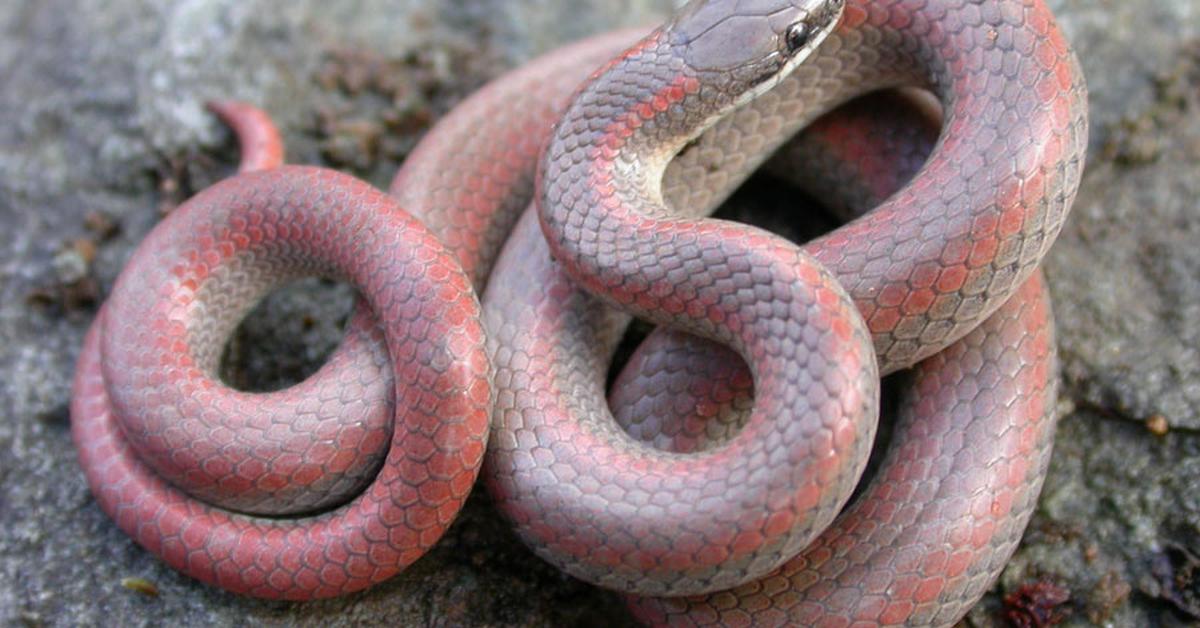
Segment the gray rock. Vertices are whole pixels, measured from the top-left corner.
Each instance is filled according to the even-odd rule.
[[[399,577],[355,597],[308,604],[271,603],[237,598],[179,576],[130,541],[96,507],[75,464],[66,411],[74,358],[98,297],[104,294],[132,249],[165,209],[228,173],[235,158],[226,133],[201,108],[205,98],[236,97],[264,105],[282,126],[292,162],[334,164],[382,186],[429,122],[490,77],[564,41],[615,26],[648,22],[669,8],[671,1],[421,0],[296,1],[178,0],[48,0],[0,3],[0,220],[0,405],[7,410],[0,432],[0,623],[11,625],[242,623],[258,624],[613,625],[628,621],[614,597],[560,575],[525,551],[479,490],[438,548]],[[1200,127],[1200,5],[1193,0],[1051,0],[1089,75],[1093,106],[1090,163],[1078,204],[1047,265],[1060,327],[1064,387],[1059,442],[1038,514],[1025,543],[993,592],[968,618],[975,625],[1003,625],[1002,597],[1036,581],[1055,582],[1071,595],[1064,609],[1069,624],[1170,625],[1194,621],[1200,548],[1200,411],[1200,301],[1199,198]],[[335,342],[350,301],[348,290],[312,280],[267,300],[234,342],[225,370],[239,385],[268,388],[304,375]],[[158,588],[154,597],[120,585],[128,577],[141,578]],[[1152,418],[1169,433],[1156,436],[1144,423]]]

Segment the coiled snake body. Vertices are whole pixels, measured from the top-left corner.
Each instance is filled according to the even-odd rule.
[[[300,599],[354,591],[399,571],[435,542],[465,499],[487,442],[486,480],[499,507],[538,554],[584,580],[653,598],[631,598],[635,614],[652,623],[952,624],[981,595],[1012,551],[1036,499],[1053,435],[1054,361],[1048,304],[1035,268],[1061,226],[1078,184],[1086,135],[1086,94],[1071,51],[1041,0],[883,0],[842,2],[712,0],[693,3],[651,36],[617,32],[565,48],[493,83],[438,123],[398,174],[391,195],[445,243],[444,248],[387,198],[339,174],[288,167],[241,175],[204,192],[166,220],[138,251],[90,334],[80,361],[72,409],[74,433],[93,492],[121,527],[180,570],[211,583],[252,595]],[[252,301],[283,278],[315,272],[350,278],[365,296],[342,345],[316,375],[289,391],[252,396],[227,390],[211,376],[222,341]],[[800,249],[761,231],[701,219],[794,132],[856,95],[906,85],[931,89],[945,112],[941,134],[880,132],[890,124],[927,125],[910,107],[844,109],[817,126],[776,161],[799,171],[803,183],[839,186],[828,202],[863,216]],[[867,490],[826,530],[858,481],[874,430],[878,377],[919,363],[884,464]],[[725,349],[674,330],[654,333],[616,380],[610,413],[605,387],[607,365],[628,318],[606,302],[734,347],[754,377]],[[533,193],[533,167],[546,144],[536,209],[517,222]],[[484,291],[481,326],[470,283]],[[264,438],[233,435],[244,424]]]

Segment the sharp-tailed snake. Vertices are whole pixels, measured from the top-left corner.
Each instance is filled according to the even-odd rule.
[[[1056,373],[1050,308],[1037,267],[1061,227],[1079,184],[1087,134],[1086,90],[1074,55],[1042,0],[695,0],[657,30],[609,33],[558,50],[489,84],[437,123],[406,162],[386,195],[355,179],[323,169],[282,165],[282,143],[266,115],[249,106],[219,102],[212,109],[235,129],[243,151],[242,172],[198,194],[167,217],[137,249],[87,335],[73,390],[72,429],[87,479],[102,508],[140,544],[195,578],[242,594],[304,600],[357,591],[400,572],[441,538],[481,472],[497,506],[536,554],[580,579],[624,592],[640,621],[678,625],[953,625],[983,593],[1011,555],[1036,502],[1052,444]],[[284,281],[313,273],[344,279],[363,295],[341,345],[315,375],[284,391],[252,394],[229,389],[215,374],[226,338],[256,300]],[[774,154],[770,164],[851,222],[801,246],[751,227],[705,217]],[[880,377],[913,366],[882,464],[852,502],[876,432]],[[609,364],[631,315],[660,324],[607,389]],[[921,87],[941,106],[913,92],[877,92]]]

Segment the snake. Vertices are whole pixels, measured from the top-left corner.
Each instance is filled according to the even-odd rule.
[[[667,598],[712,595],[757,581],[786,566],[821,534],[844,507],[862,474],[877,415],[876,376],[911,367],[971,333],[1025,286],[1063,224],[1078,186],[1086,148],[1086,87],[1071,49],[1043,2],[904,0],[873,2],[781,1],[687,4],[674,18],[612,59],[580,89],[558,121],[540,162],[535,216],[516,226],[483,297],[500,389],[485,477],[494,499],[533,552],[579,579],[635,595]],[[855,96],[902,86],[924,88],[937,99],[944,116],[940,137],[920,171],[875,208],[834,232],[800,247],[753,228],[703,217],[794,132]],[[607,404],[604,376],[629,314],[730,346],[747,362],[756,395],[737,436],[703,452],[666,452],[639,442],[619,426]],[[924,604],[937,600],[961,609],[959,595],[979,593],[980,568],[961,543],[1013,547],[1007,537],[1041,486],[1037,456],[1012,468],[986,509],[991,517],[966,539],[954,518],[975,514],[960,502],[930,511],[925,543],[939,537],[955,561],[902,589],[886,576],[921,577],[908,554],[883,545],[873,571],[862,568],[876,541],[865,539],[853,549],[858,574],[882,573],[870,582],[878,597],[862,600],[863,585],[834,591],[815,583],[808,599],[794,586],[783,587],[776,608],[823,604],[831,618],[855,616],[829,601],[883,613],[881,602],[909,603],[903,622],[947,621]],[[979,420],[1000,412],[987,383],[999,373],[957,364],[982,378],[963,381],[962,401],[973,393]],[[1021,418],[1039,424],[1054,405],[1037,394]],[[939,406],[917,396],[912,402],[918,422]],[[990,450],[999,468],[1011,449]],[[949,485],[967,480],[944,467]],[[893,511],[872,525],[898,524]],[[1003,552],[979,552],[984,564]],[[889,609],[890,623],[905,609]],[[1048,377],[1044,363],[1031,371]]]
[[[636,616],[651,623],[813,623],[852,617],[877,623],[952,623],[981,595],[1011,553],[1035,502],[1052,441],[1054,361],[1049,309],[1036,267],[1060,228],[1078,186],[1087,136],[1086,88],[1069,45],[1041,0],[925,0],[845,1],[708,0],[691,2],[661,29],[605,34],[551,53],[491,83],[451,112],[421,141],[384,195],[342,174],[281,164],[265,119],[234,107],[216,107],[239,134],[245,171],[195,196],[156,227],[122,272],[84,342],[72,395],[72,431],[90,487],[117,525],[175,568],[213,585],[257,597],[308,599],[357,591],[398,573],[437,541],[469,492],[487,450],[483,476],[497,506],[535,553],[585,581],[627,592]],[[857,218],[841,229],[800,247],[751,229],[702,218],[799,129],[859,95],[904,85],[928,89],[945,112],[939,135],[909,182],[838,141],[794,162],[827,185],[845,182]],[[339,348],[316,374],[290,390],[252,394],[229,390],[214,376],[223,340],[254,301],[284,280],[314,273],[349,279],[363,295]],[[682,389],[705,399],[668,405],[717,414],[742,406],[727,435],[654,446],[664,434],[689,429],[654,403],[619,420],[609,409],[605,372],[630,316],[612,305],[710,339],[656,331],[618,378],[612,394],[641,401]],[[864,468],[879,398],[876,377],[918,365],[896,429],[895,446],[874,481],[833,524]],[[767,316],[730,333],[697,282],[709,277]],[[715,276],[745,255],[750,288]],[[560,224],[592,237],[594,257],[554,229]],[[653,284],[654,263],[646,252],[683,263]],[[792,301],[783,315],[760,299],[777,289]],[[868,123],[860,116],[847,123],[839,140]],[[625,224],[588,208],[614,206]],[[240,422],[267,438],[233,433]],[[688,246],[705,265],[678,256]],[[873,147],[885,133],[858,137]]]

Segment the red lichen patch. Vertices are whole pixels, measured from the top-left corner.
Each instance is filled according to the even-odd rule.
[[[1019,628],[1040,628],[1056,625],[1064,620],[1069,613],[1063,606],[1070,600],[1070,591],[1064,587],[1046,580],[1040,580],[1035,582],[1024,584],[1004,598],[1004,616],[1012,626]]]

